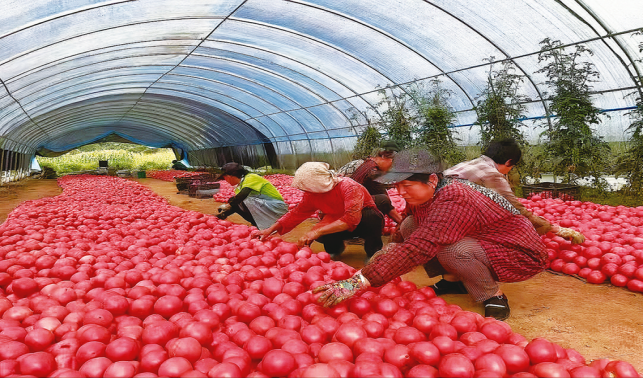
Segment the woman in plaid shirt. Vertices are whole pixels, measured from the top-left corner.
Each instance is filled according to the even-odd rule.
[[[368,265],[350,279],[321,286],[315,292],[324,292],[319,300],[327,306],[335,305],[367,286],[380,286],[420,265],[424,266],[430,276],[443,275],[443,279],[432,287],[438,295],[450,293],[461,294],[469,293],[478,301],[485,303],[485,315],[501,319],[507,318],[510,312],[507,299],[498,286],[498,282],[514,282],[526,280],[545,269],[547,256],[544,245],[531,223],[503,197],[496,192],[464,180],[442,177],[440,163],[426,151],[400,151],[395,158],[392,169],[378,180],[384,183],[394,183],[407,202],[411,215],[407,220],[416,224],[401,243],[389,245],[386,251],[375,256]]]

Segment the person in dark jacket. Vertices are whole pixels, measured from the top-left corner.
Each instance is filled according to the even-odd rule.
[[[371,195],[377,207],[382,213],[387,215],[398,224],[402,221],[402,217],[392,204],[387,191],[388,186],[376,181],[376,179],[386,173],[390,168],[392,164],[394,155],[399,149],[396,143],[391,141],[382,142],[381,148],[377,148],[373,156],[366,159],[349,177],[363,185]]]

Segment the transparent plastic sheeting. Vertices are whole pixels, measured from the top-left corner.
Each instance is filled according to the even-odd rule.
[[[297,164],[307,159],[340,158],[353,148],[357,133],[367,124],[366,117],[375,117],[382,111],[378,89],[389,87],[406,90],[408,84],[423,85],[437,78],[451,93],[449,103],[457,113],[456,132],[463,145],[479,140],[479,128],[469,126],[475,121],[474,106],[484,88],[490,66],[485,59],[510,60],[525,78],[521,91],[529,98],[527,137],[535,142],[548,114],[545,81],[538,58],[539,44],[546,37],[572,47],[580,43],[594,50],[590,58],[601,76],[594,84],[596,106],[611,113],[597,128],[608,140],[623,140],[628,123],[625,109],[633,106],[632,93],[643,70],[640,50],[643,36],[633,34],[643,26],[643,1],[637,0],[480,0],[409,0],[393,2],[374,0],[191,0],[3,0],[0,4],[0,147],[32,153],[39,150],[64,151],[114,134],[135,142],[156,146],[173,146],[187,152],[230,147],[272,144],[283,165]]]

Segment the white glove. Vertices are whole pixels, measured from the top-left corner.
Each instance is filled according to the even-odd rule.
[[[223,204],[218,207],[218,213],[221,213],[226,211],[230,209],[232,207],[227,203]]]
[[[556,232],[557,235],[570,240],[574,244],[580,244],[584,242],[585,238],[583,234],[570,228],[560,227],[557,233]]]

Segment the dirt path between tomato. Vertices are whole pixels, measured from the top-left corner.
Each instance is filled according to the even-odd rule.
[[[506,321],[514,331],[523,335],[529,340],[536,337],[543,337],[564,347],[576,349],[589,361],[600,358],[625,360],[633,365],[639,372],[643,374],[643,295],[607,284],[599,285],[588,284],[574,277],[544,272],[529,280],[521,283],[502,284],[502,288],[508,297],[512,311],[511,317]],[[4,221],[10,211],[26,200],[58,195],[61,191],[54,180],[27,180],[9,191],[0,191],[0,221]],[[166,199],[171,205],[208,214],[215,214],[219,203],[211,199],[199,199],[177,194],[174,183],[153,179],[135,179]],[[341,260],[357,268],[362,268],[364,255],[363,247],[349,244]],[[456,304],[467,310],[483,313],[482,306],[472,301],[468,295],[446,295],[445,299],[450,303]],[[421,286],[432,284],[437,279],[429,279],[422,269],[417,269],[403,277]],[[294,241],[313,225],[314,221],[307,221],[283,238],[288,241]],[[234,222],[246,223],[236,214],[227,219]],[[314,242],[311,248],[315,251],[323,251],[323,246]]]

